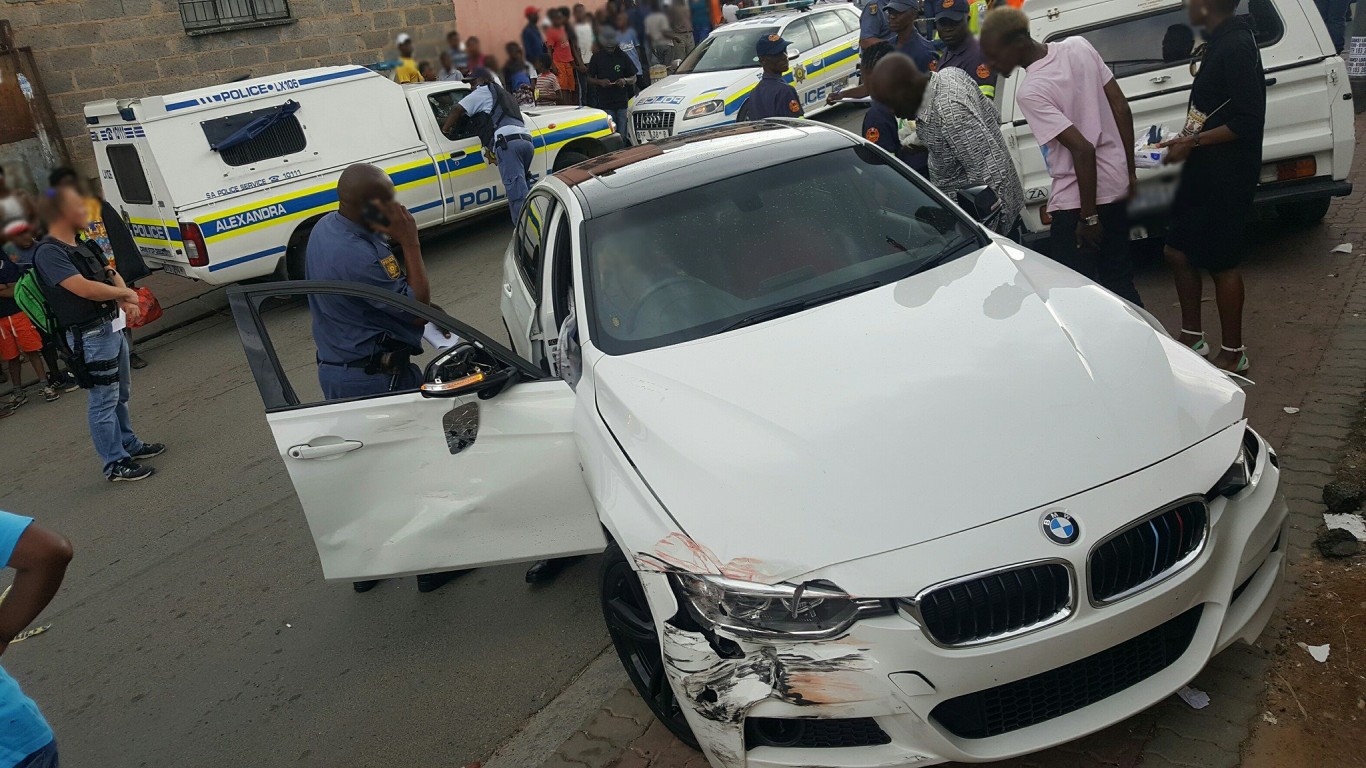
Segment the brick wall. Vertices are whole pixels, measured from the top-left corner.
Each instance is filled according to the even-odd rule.
[[[256,77],[311,67],[352,63],[365,64],[396,58],[394,42],[398,32],[407,31],[415,38],[415,58],[436,61],[447,31],[454,26],[455,12],[452,0],[289,0],[291,23],[191,36],[184,31],[177,0],[0,0],[0,17],[12,22],[16,45],[31,47],[69,155],[85,177],[97,176],[82,110],[84,103],[105,98],[132,98],[166,94],[221,83],[246,75]]]

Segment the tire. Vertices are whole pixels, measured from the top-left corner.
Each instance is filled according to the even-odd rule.
[[[1294,226],[1303,227],[1309,227],[1318,224],[1326,216],[1331,204],[1331,197],[1323,197],[1278,204],[1276,210],[1281,220]]]
[[[562,151],[557,155],[553,171],[557,172],[577,164],[589,160],[588,156],[580,152],[574,151]]]
[[[698,749],[697,741],[685,719],[682,710],[665,672],[658,634],[639,578],[618,545],[614,541],[605,552],[600,578],[600,598],[604,618],[615,649],[629,678],[657,719],[678,739],[694,749]]]

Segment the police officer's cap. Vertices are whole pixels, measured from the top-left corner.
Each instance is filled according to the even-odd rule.
[[[760,38],[756,44],[756,54],[761,57],[766,56],[786,55],[788,49],[790,44],[778,34],[774,33]]]
[[[968,0],[930,0],[939,6],[935,9],[935,18],[940,19],[947,19],[953,21],[962,21],[970,14],[970,5]]]
[[[887,0],[884,4],[885,9],[890,12],[897,13],[904,13],[910,11],[920,12],[922,8],[920,0]]]

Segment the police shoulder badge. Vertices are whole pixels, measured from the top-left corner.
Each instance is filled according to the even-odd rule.
[[[876,3],[869,3],[867,7],[867,11],[870,15],[874,15],[878,13],[878,7]]]
[[[794,99],[790,101],[789,109],[793,114],[797,114],[801,112],[801,107],[798,101]]]
[[[396,279],[401,275],[401,269],[395,256],[391,254],[380,259],[380,264],[384,269],[389,278]]]
[[[977,77],[984,80],[990,78],[990,70],[985,63],[977,65],[976,73]]]
[[[868,141],[873,143],[877,143],[880,137],[880,132],[878,128],[874,127],[870,127],[865,131],[865,136]]]
[[[929,70],[932,72],[937,72],[939,68],[939,61],[936,59],[932,59],[929,64]]]

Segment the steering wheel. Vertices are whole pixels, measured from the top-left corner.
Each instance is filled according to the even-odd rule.
[[[707,319],[726,316],[734,311],[735,307],[724,299],[720,291],[702,280],[686,275],[674,275],[649,288],[638,302],[637,319],[642,309],[650,308],[649,320],[661,327],[664,332],[691,327]],[[669,317],[682,317],[684,321],[672,323],[660,320]]]

